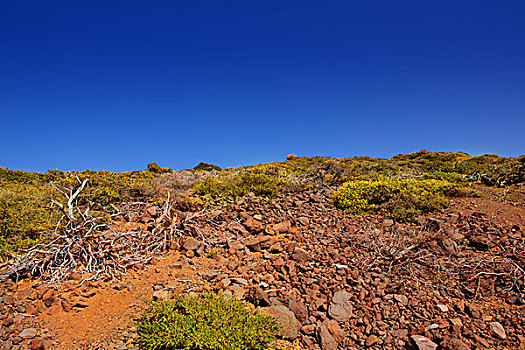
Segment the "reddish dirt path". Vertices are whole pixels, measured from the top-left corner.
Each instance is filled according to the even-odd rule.
[[[451,209],[455,212],[459,212],[463,215],[469,215],[475,212],[479,212],[484,214],[493,222],[502,226],[512,226],[516,224],[520,226],[523,230],[525,223],[525,211],[523,207],[495,201],[488,200],[483,198],[462,198],[460,199],[454,199],[455,203]]]
[[[171,287],[175,291],[184,289],[184,282],[177,284],[177,279],[184,281],[191,279],[194,273],[194,266],[178,269],[168,266],[180,258],[180,253],[173,252],[159,259],[157,264],[147,266],[143,271],[131,271],[120,282],[100,288],[93,288],[96,294],[89,298],[85,299],[88,306],[84,308],[73,308],[70,312],[61,311],[51,314],[47,313],[41,316],[42,321],[55,333],[54,339],[58,341],[57,349],[105,349],[110,338],[116,347],[120,343],[124,343],[132,338],[129,328],[133,321],[141,312],[145,306],[145,300],[151,299],[154,285],[161,284]],[[67,292],[62,294],[66,298],[75,293]]]

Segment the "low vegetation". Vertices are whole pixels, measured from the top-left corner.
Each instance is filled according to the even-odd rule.
[[[255,314],[247,308],[244,302],[225,299],[221,296],[213,294],[204,294],[202,295],[182,297],[175,301],[153,301],[145,311],[142,319],[137,326],[139,337],[139,345],[141,349],[150,350],[162,349],[223,350],[251,350],[266,349],[269,342],[275,339],[274,335],[278,330],[278,322],[270,316]]]
[[[0,167],[0,261],[6,260],[21,249],[27,248],[47,237],[41,234],[54,228],[61,214],[52,200],[61,197],[53,186],[62,187],[89,176],[89,184],[78,199],[80,205],[89,204],[96,216],[105,216],[122,202],[161,202],[170,191],[173,197],[179,191],[185,196],[192,195],[193,199],[186,201],[192,205],[205,203],[231,201],[244,196],[275,196],[289,191],[324,186],[336,189],[345,184],[333,202],[350,213],[367,212],[384,214],[402,220],[407,220],[420,214],[446,206],[445,194],[441,189],[434,189],[431,196],[424,194],[432,180],[455,185],[456,196],[462,193],[459,189],[472,184],[478,184],[490,188],[506,187],[508,196],[522,192],[525,181],[525,156],[514,158],[505,158],[494,155],[471,156],[465,153],[430,152],[423,150],[411,154],[397,155],[389,159],[362,157],[344,158],[288,156],[286,161],[224,170],[213,164],[199,163],[194,169],[177,172],[154,163],[147,164],[146,170],[117,173],[106,171],[67,172],[56,170],[40,173],[10,170]],[[356,191],[368,184],[372,186],[378,178],[384,179],[397,178],[420,181],[393,182],[386,186],[373,185],[389,200],[383,201],[376,198],[366,198],[368,204],[357,204],[356,199],[348,193],[352,187]],[[450,189],[448,195],[453,194]]]
[[[52,206],[51,198],[57,193],[45,182],[51,179],[49,176],[21,171],[11,171],[0,168],[0,262],[9,258],[16,252],[22,249],[26,249],[41,241],[41,233],[54,227],[60,216],[58,208]]]
[[[200,162],[200,163],[192,169],[195,171],[205,172],[210,171],[220,171],[223,169],[219,167],[219,166],[203,162]]]
[[[55,170],[44,173],[36,173],[0,168],[0,262],[9,258],[22,249],[26,249],[47,238],[46,232],[54,229],[62,214],[57,203],[63,202],[62,197],[56,188],[70,187],[78,181],[77,176],[82,180],[89,176],[89,184],[78,198],[80,206],[89,204],[94,216],[105,216],[114,211],[111,207],[126,201],[137,201],[152,202],[161,200],[170,189],[165,186],[178,187],[177,181],[167,181],[164,176],[173,174],[155,173],[148,170],[117,173],[106,171],[99,171],[67,172]]]
[[[349,214],[359,215],[368,214],[380,214],[404,222],[409,221],[422,214],[434,212],[446,208],[448,204],[447,195],[465,195],[473,192],[461,189],[455,185],[445,181],[430,179],[417,180],[413,179],[381,179],[366,181],[352,181],[344,183],[335,193],[333,199],[334,204]]]
[[[501,187],[525,183],[525,155],[516,158],[491,155],[472,156],[461,152],[433,152],[422,150],[417,152],[404,155],[402,154],[386,159],[358,156],[351,158],[312,157],[296,157],[282,162],[272,163],[272,166],[282,170],[289,174],[296,174],[323,184],[338,185],[351,180],[370,180],[379,176],[394,177],[418,178],[424,175],[428,178],[435,178],[439,176],[451,182],[464,182],[477,183],[489,186]],[[248,168],[252,169],[260,167],[260,164]]]
[[[251,194],[257,196],[270,196],[287,191],[293,188],[293,183],[291,178],[283,171],[275,167],[270,166],[247,169],[241,169],[206,177],[199,183],[195,187],[194,193],[199,196],[206,197],[213,199],[233,199]]]
[[[153,173],[159,174],[164,173],[171,173],[175,172],[171,169],[169,168],[164,168],[159,166],[156,162],[152,162],[147,164],[147,170]]]

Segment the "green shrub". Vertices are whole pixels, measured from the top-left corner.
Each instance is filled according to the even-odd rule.
[[[434,172],[424,173],[423,175],[423,179],[432,179],[444,181],[452,183],[461,184],[465,184],[467,183],[467,179],[463,176],[459,174],[455,173],[451,173],[436,171],[438,172]]]
[[[518,159],[510,158],[503,158],[496,155],[482,155],[463,160],[457,163],[455,167],[455,171],[461,174],[469,175],[472,181],[476,181],[489,186],[496,186],[501,187],[507,185],[521,183],[525,182],[525,164]]]
[[[56,195],[55,191],[47,186],[31,182],[4,182],[0,180],[0,261],[6,260],[14,255],[19,249],[26,249],[41,241],[43,231],[52,230],[60,217],[60,213],[57,207],[51,207],[51,198]]]
[[[89,175],[89,181],[86,187],[78,198],[81,205],[90,204],[95,211],[101,212],[108,206],[112,204],[116,205],[122,202],[129,201],[154,201],[164,195],[161,187],[155,183],[155,180],[167,174],[162,174],[149,171],[134,171],[118,173],[103,170],[99,171],[86,170],[82,172],[73,172],[66,174],[53,182],[59,187],[71,188],[78,185],[77,175],[82,181]]]
[[[172,169],[168,168],[164,168],[159,166],[156,162],[152,162],[147,164],[147,170],[154,173],[158,174],[165,173],[172,173],[173,171]]]
[[[150,350],[161,349],[165,350],[174,349],[209,350],[253,350],[264,349],[269,342],[275,339],[274,334],[278,329],[278,325],[275,319],[266,315],[257,315],[248,310],[243,302],[234,300],[227,300],[220,296],[213,294],[205,294],[199,296],[183,297],[175,301],[165,301],[151,302],[150,306],[145,310],[141,321],[137,325],[140,348]]]
[[[194,193],[200,196],[208,196],[215,199],[220,198],[235,198],[244,196],[251,193],[257,196],[270,196],[287,190],[292,186],[285,173],[274,167],[263,167],[265,168],[244,169],[216,176],[209,176],[205,178],[195,186]]]
[[[357,181],[347,182],[334,193],[333,201],[336,206],[345,210],[346,213],[358,215],[369,214],[381,214],[395,219],[402,222],[411,220],[423,213],[428,213],[443,209],[448,206],[448,201],[445,194],[456,186],[447,182],[433,179],[422,180],[408,179],[379,179],[368,181]]]
[[[221,171],[222,169],[222,168],[216,165],[210,164],[204,162],[200,162],[198,165],[193,168],[193,170],[198,171],[204,172],[209,171]]]
[[[43,174],[0,168],[0,261],[8,259],[21,249],[26,249],[41,241],[46,237],[43,232],[54,229],[62,214],[57,206],[52,206],[52,200],[64,203],[65,197],[52,187],[51,183],[60,188],[70,188],[78,186],[77,176],[82,180],[89,176],[90,180],[78,198],[80,205],[91,204],[94,216],[107,216],[106,210],[107,206],[130,200],[152,201],[164,196],[163,189],[153,181],[162,176],[148,171],[137,171],[122,173],[115,173],[106,171],[63,172],[56,169]]]

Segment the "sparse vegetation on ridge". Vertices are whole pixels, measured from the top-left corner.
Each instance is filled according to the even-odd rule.
[[[329,186],[334,189],[349,181],[371,181],[379,177],[445,181],[463,188],[467,183],[493,187],[505,187],[514,186],[518,192],[525,181],[525,156],[514,158],[506,158],[495,155],[471,156],[465,153],[430,152],[423,150],[411,154],[397,155],[389,159],[382,159],[367,157],[339,158],[323,157],[288,157],[287,161],[220,170],[216,165],[201,163],[192,170],[177,172],[150,162],[146,170],[117,173],[106,171],[67,172],[55,170],[41,174],[0,168],[0,261],[9,258],[19,250],[32,246],[44,237],[41,233],[54,227],[60,215],[56,206],[52,206],[52,199],[59,195],[50,183],[60,186],[75,180],[75,174],[81,178],[90,177],[89,184],[78,199],[81,204],[90,203],[93,210],[102,216],[107,215],[111,207],[128,201],[158,202],[165,198],[168,192],[184,191],[193,192],[194,199],[186,201],[193,205],[210,201],[231,201],[244,196],[275,196],[289,191],[320,186]],[[426,212],[408,208],[406,214],[410,216]],[[381,213],[388,215],[388,210],[383,203]]]

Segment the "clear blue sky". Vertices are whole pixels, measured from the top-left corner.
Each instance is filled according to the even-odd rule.
[[[281,160],[288,154],[342,156],[366,155],[382,157],[424,149],[468,152],[472,154],[493,153],[511,157],[525,153],[525,1],[514,1],[419,1],[245,1],[54,1],[0,0],[0,164],[9,168],[42,171],[49,169],[106,169],[118,171],[144,168],[149,161],[177,169],[192,167],[202,160],[225,167]]]

